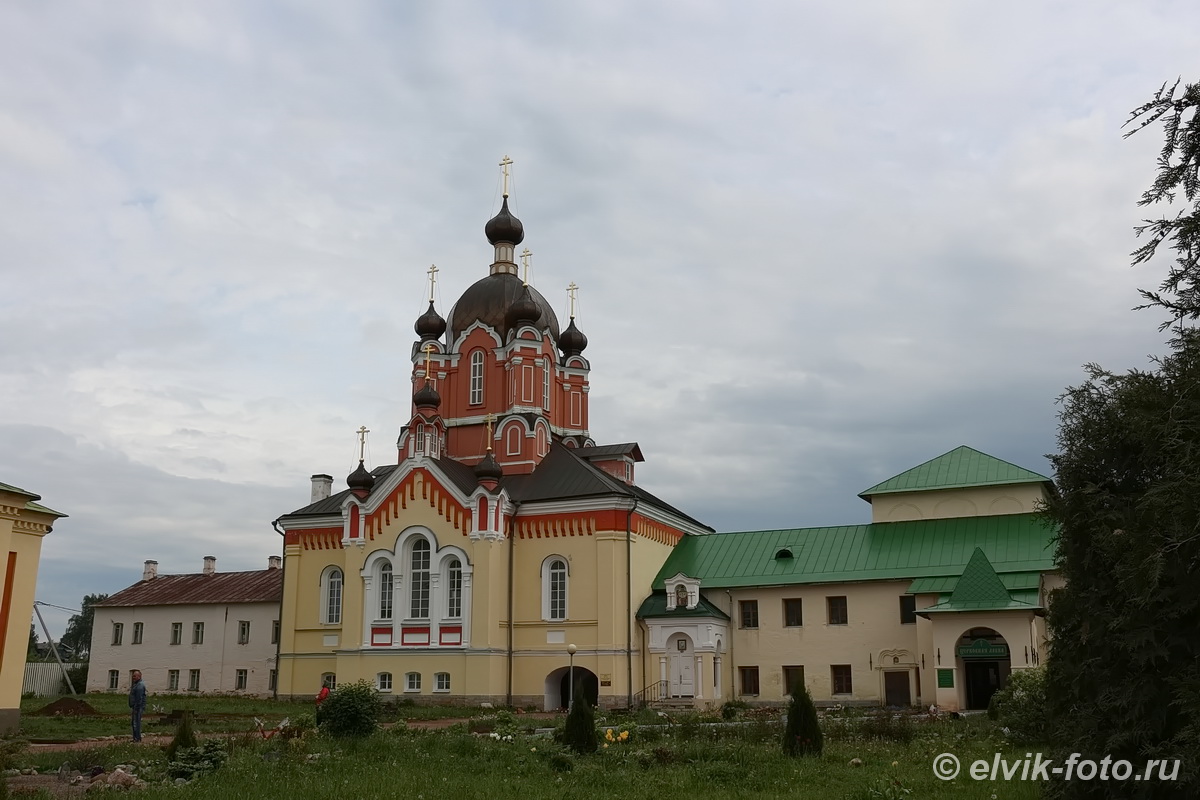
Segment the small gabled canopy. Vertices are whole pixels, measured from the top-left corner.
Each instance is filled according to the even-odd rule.
[[[1012,484],[1051,483],[1051,479],[1047,477],[986,454],[964,445],[890,478],[860,493],[859,497],[868,500],[873,496],[882,494]]]
[[[607,460],[622,456],[629,456],[634,461],[639,463],[645,460],[639,446],[636,442],[596,446],[581,447],[574,450],[575,455],[588,461]]]
[[[982,549],[977,546],[950,596],[933,606],[918,610],[921,614],[937,612],[964,611],[1037,610],[1039,606],[1014,599],[996,572]]]
[[[678,606],[673,610],[668,610],[666,593],[660,591],[653,593],[645,599],[639,608],[636,615],[638,619],[659,618],[692,617],[708,617],[726,620],[730,619],[728,615],[701,595],[695,607],[690,609],[685,606]]]

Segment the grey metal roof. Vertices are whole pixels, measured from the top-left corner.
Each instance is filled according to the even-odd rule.
[[[625,443],[597,446],[583,447],[574,450],[575,454],[582,458],[590,460],[607,458],[628,455],[632,457],[635,462],[641,462],[645,460],[639,446],[636,442]]]

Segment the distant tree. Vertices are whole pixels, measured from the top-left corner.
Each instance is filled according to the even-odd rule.
[[[86,660],[89,656],[93,625],[94,613],[93,605],[108,599],[109,594],[90,594],[84,596],[81,602],[81,614],[74,615],[69,619],[64,633],[59,643],[63,648],[69,651],[70,657],[74,660]]]
[[[1058,526],[1057,563],[1066,584],[1050,601],[1051,654],[1047,662],[1046,692],[1051,738],[1066,754],[1077,752],[1085,759],[1127,760],[1140,770],[1148,759],[1181,760],[1175,781],[1050,781],[1047,797],[1132,800],[1200,797],[1200,593],[1194,588],[1200,569],[1200,331],[1183,323],[1200,317],[1200,208],[1196,203],[1200,186],[1200,88],[1191,84],[1176,99],[1177,84],[1131,114],[1139,130],[1157,119],[1164,122],[1166,137],[1153,187],[1142,198],[1141,205],[1174,201],[1180,192],[1193,208],[1146,223],[1137,232],[1151,234],[1151,240],[1132,254],[1135,265],[1148,261],[1165,241],[1178,254],[1158,292],[1142,291],[1147,307],[1167,308],[1177,323],[1168,352],[1149,369],[1117,374],[1089,364],[1087,381],[1063,394],[1055,466],[1057,492],[1047,504],[1046,515]]]
[[[31,622],[27,654],[27,660],[35,660],[39,657],[38,648],[39,637],[36,631],[36,626]]]

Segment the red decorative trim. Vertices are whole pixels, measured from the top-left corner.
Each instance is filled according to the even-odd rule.
[[[461,645],[463,640],[462,633],[462,626],[444,626],[439,629],[440,645]]]
[[[371,627],[371,646],[390,646],[393,642],[392,640],[393,630],[391,626],[384,627]]]
[[[401,644],[405,646],[427,646],[430,642],[430,627],[403,627],[401,630]]]

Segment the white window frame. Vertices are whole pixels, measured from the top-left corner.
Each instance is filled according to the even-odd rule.
[[[392,620],[394,616],[394,588],[395,584],[393,567],[390,561],[384,560],[380,562],[378,577],[378,601],[376,611],[378,620]]]
[[[200,669],[189,669],[189,678],[188,691],[200,691],[201,672]]]
[[[235,670],[235,691],[245,691],[248,687],[248,669],[241,668]]]
[[[182,643],[183,622],[171,622],[171,636],[170,645],[181,645]]]
[[[119,689],[120,674],[119,670],[109,670],[108,677],[108,689],[111,691]]]
[[[277,692],[278,674],[276,669],[269,670],[268,685],[268,691],[273,692]]]
[[[484,354],[482,349],[476,349],[470,354],[469,379],[469,405],[481,405],[484,401]]]
[[[202,621],[193,623],[192,645],[204,645],[204,627],[205,623]]]
[[[462,619],[463,593],[463,571],[461,559],[456,556],[452,556],[447,559],[446,578],[445,584],[446,588],[446,619]]]
[[[431,609],[430,605],[432,585],[432,564],[433,548],[431,542],[423,536],[414,537],[407,550],[407,562],[408,570],[407,579],[409,587],[408,608],[408,619],[417,620],[429,620]],[[423,566],[419,566],[418,554],[423,554]]]
[[[392,692],[393,682],[392,673],[388,672],[379,672],[376,677],[376,687],[378,692]]]
[[[418,672],[408,672],[405,676],[405,687],[404,691],[408,693],[419,693],[421,690],[421,674]]]
[[[541,573],[542,583],[542,615],[544,621],[559,622],[567,620],[569,616],[569,562],[566,557],[556,554],[548,557],[543,561]],[[557,598],[554,583],[561,577],[561,598]],[[555,565],[561,562],[562,566],[561,575],[556,575]]]
[[[321,602],[320,611],[320,620],[322,624],[331,625],[341,625],[344,596],[344,572],[336,566],[329,566],[322,572],[320,598]]]
[[[123,638],[123,623],[115,622],[112,625],[112,635],[111,646],[121,646]]]
[[[450,673],[446,672],[435,673],[435,682],[433,691],[439,693],[448,693],[451,689],[451,684]]]
[[[173,692],[179,691],[180,670],[176,669],[170,669],[168,673],[167,690]]]
[[[247,620],[239,620],[238,635],[238,644],[243,645],[249,644],[250,638],[251,623]]]
[[[544,362],[543,369],[543,409],[548,412],[550,409],[551,383],[551,379],[552,361],[548,357]]]
[[[144,633],[144,623],[140,622],[135,622],[133,625],[131,640],[131,644],[135,645],[139,645],[143,643]]]
[[[337,684],[336,673],[328,672],[321,675],[321,683],[323,687],[328,681],[328,685],[331,692],[337,689]]]

